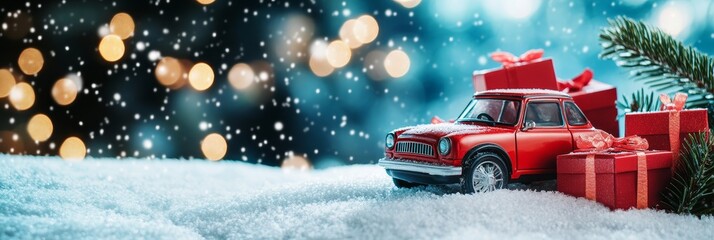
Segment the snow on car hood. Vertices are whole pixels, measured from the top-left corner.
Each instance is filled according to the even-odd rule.
[[[508,130],[502,128],[496,127],[476,125],[465,124],[445,123],[440,123],[438,124],[430,124],[418,125],[411,128],[402,133],[402,135],[415,135],[426,136],[434,138],[439,138],[447,135],[466,134],[479,134],[494,133],[507,132]]]

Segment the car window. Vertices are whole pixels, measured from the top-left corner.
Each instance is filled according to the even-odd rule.
[[[502,124],[515,125],[519,119],[520,101],[509,100],[505,99],[494,99],[485,98],[481,99],[473,99],[458,118],[457,121],[491,121]]]
[[[565,102],[565,110],[566,115],[569,125],[574,126],[579,126],[587,124],[587,120],[586,118],[579,108],[572,102]]]
[[[541,127],[564,126],[563,121],[559,103],[555,102],[529,102],[528,105],[525,118],[526,122],[532,121],[536,123],[536,127]]]

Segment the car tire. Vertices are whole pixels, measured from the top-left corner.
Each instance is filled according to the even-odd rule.
[[[398,188],[412,188],[422,186],[426,186],[423,184],[410,182],[403,180],[395,178],[392,178],[394,185]]]
[[[470,158],[466,161],[463,170],[461,180],[461,189],[464,194],[469,194],[479,192],[487,192],[499,189],[504,188],[508,185],[510,177],[510,173],[506,167],[501,156],[491,152],[481,152]]]

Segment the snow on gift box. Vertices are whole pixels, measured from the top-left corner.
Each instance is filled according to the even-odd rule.
[[[619,125],[617,119],[617,109],[615,104],[617,96],[617,92],[614,86],[593,80],[593,71],[586,68],[582,73],[568,81],[558,81],[555,72],[552,59],[542,59],[543,50],[537,50],[530,50],[518,57],[506,52],[495,52],[490,55],[493,60],[503,64],[503,68],[475,71],[473,75],[473,84],[476,92],[495,89],[518,88],[536,88],[562,91],[572,96],[574,101],[578,104],[585,115],[596,128],[601,129],[615,136],[619,136]]]
[[[660,195],[670,180],[670,169],[672,162],[671,151],[645,151],[648,147],[647,140],[634,136],[617,139],[603,131],[592,136],[575,138],[578,150],[572,153],[559,155],[557,159],[557,190],[566,194],[578,197],[582,197],[599,202],[612,209],[647,208],[656,208],[660,200]]]

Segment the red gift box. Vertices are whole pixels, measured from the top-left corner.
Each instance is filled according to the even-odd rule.
[[[614,86],[594,80],[592,80],[579,91],[571,92],[567,93],[572,96],[574,101],[580,108],[595,128],[601,129],[615,136],[619,136],[619,124],[617,118],[618,113],[616,105],[617,93],[616,89]]]
[[[528,88],[548,89],[557,90],[557,81],[555,75],[553,64],[551,59],[540,59],[530,62],[511,65],[505,65],[501,68],[479,71],[475,71],[473,75],[473,84],[476,92],[497,89]]]
[[[627,113],[625,116],[625,136],[637,135],[647,139],[651,149],[664,150],[672,151],[675,160],[674,165],[676,165],[679,158],[679,152],[684,141],[690,133],[705,132],[709,131],[707,109],[690,109],[678,111],[674,110],[668,111],[647,112]]]
[[[612,209],[627,209],[632,207],[641,208],[655,208],[660,200],[660,194],[669,182],[672,162],[672,154],[668,151],[632,151],[630,152],[580,152],[561,155],[557,156],[557,190],[566,194],[578,197],[584,197],[599,202]]]

